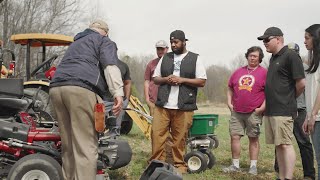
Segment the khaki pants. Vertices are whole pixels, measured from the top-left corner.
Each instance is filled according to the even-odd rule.
[[[53,104],[57,117],[60,131],[62,146],[62,160],[63,164],[62,167],[63,175],[65,180],[89,180],[96,178],[98,152],[98,141],[94,123],[94,106],[96,102],[96,95],[92,91],[76,86],[62,86],[60,87],[55,87],[50,89],[50,98]],[[98,96],[99,103],[102,99]]]
[[[187,170],[187,166],[184,160],[186,140],[187,135],[188,131],[192,124],[192,120],[194,112],[192,111],[184,111],[176,109],[167,109],[155,106],[154,118],[152,128],[152,156],[149,160],[155,159],[163,161],[167,160],[165,154],[164,156],[165,150],[165,143],[170,133],[172,137],[172,153],[174,165],[180,172],[185,173]]]
[[[232,111],[231,114],[231,118],[229,124],[229,131],[231,136],[234,135],[244,136],[246,131],[247,136],[250,137],[259,137],[260,133],[260,126],[262,123],[262,116],[255,113],[256,112],[248,113],[240,113]]]
[[[174,163],[172,155],[172,143],[173,145],[171,134],[169,133],[168,137],[165,143],[165,150],[162,155],[160,159],[165,159],[166,162],[170,164],[173,164]],[[148,104],[150,115],[153,117],[155,109],[155,107],[156,107],[154,103],[153,103],[149,106]],[[152,129],[151,132],[152,134]],[[152,135],[151,136],[152,138]]]
[[[152,105],[148,105],[150,114],[150,116],[154,117],[153,116],[154,114],[155,104],[153,103],[150,104]]]

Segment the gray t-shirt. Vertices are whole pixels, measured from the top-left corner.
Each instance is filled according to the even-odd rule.
[[[300,96],[296,98],[297,102],[297,108],[300,109],[306,109],[305,94],[305,92],[303,92]]]
[[[297,108],[300,109],[306,109],[305,93],[305,90],[300,96],[296,98],[297,104]],[[307,66],[304,62],[303,65],[303,66],[305,70],[308,68],[308,64]]]

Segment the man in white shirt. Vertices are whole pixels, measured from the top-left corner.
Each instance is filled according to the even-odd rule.
[[[188,131],[192,124],[193,111],[197,109],[196,103],[197,89],[204,86],[207,78],[205,69],[200,59],[198,54],[186,50],[186,40],[184,32],[180,30],[175,30],[170,35],[170,41],[172,52],[165,54],[158,63],[153,76],[155,83],[159,85],[158,93],[154,115],[154,119],[152,129],[152,156],[150,160],[155,159],[165,161],[164,151],[164,144],[170,132],[173,140],[172,152],[174,165],[181,173],[187,173],[187,166],[184,161],[185,149],[185,142]]]

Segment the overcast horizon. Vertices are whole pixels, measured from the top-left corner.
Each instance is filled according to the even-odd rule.
[[[320,13],[318,9],[320,1],[276,0],[263,0],[259,1],[249,0],[233,1],[229,0],[223,1],[201,0],[202,1],[190,0],[177,0],[173,1],[169,0],[139,0],[131,1],[119,0],[115,1],[109,0],[93,0],[88,4],[93,10],[90,15],[96,17],[106,20],[110,28],[110,38],[117,43],[120,53],[125,53],[131,56],[148,55],[153,54],[156,58],[155,47],[156,41],[163,39],[169,43],[169,34],[173,31],[177,29],[183,30],[189,40],[187,43],[187,49],[196,53],[199,53],[206,66],[211,65],[221,65],[230,67],[231,61],[241,54],[244,54],[249,47],[256,45],[260,46],[265,50],[262,42],[257,40],[258,36],[262,35],[266,28],[273,26],[279,27],[283,31],[286,44],[290,42],[297,42],[301,50],[301,55],[306,55],[307,51],[304,46],[304,30],[312,24],[320,23],[317,17],[320,17]],[[270,55],[266,52],[266,56]]]

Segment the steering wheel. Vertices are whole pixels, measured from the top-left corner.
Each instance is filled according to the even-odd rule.
[[[58,55],[56,54],[55,54],[50,58],[48,59],[43,62],[37,67],[32,71],[30,75],[33,76],[43,67],[48,64],[50,65],[56,58],[57,60]]]

